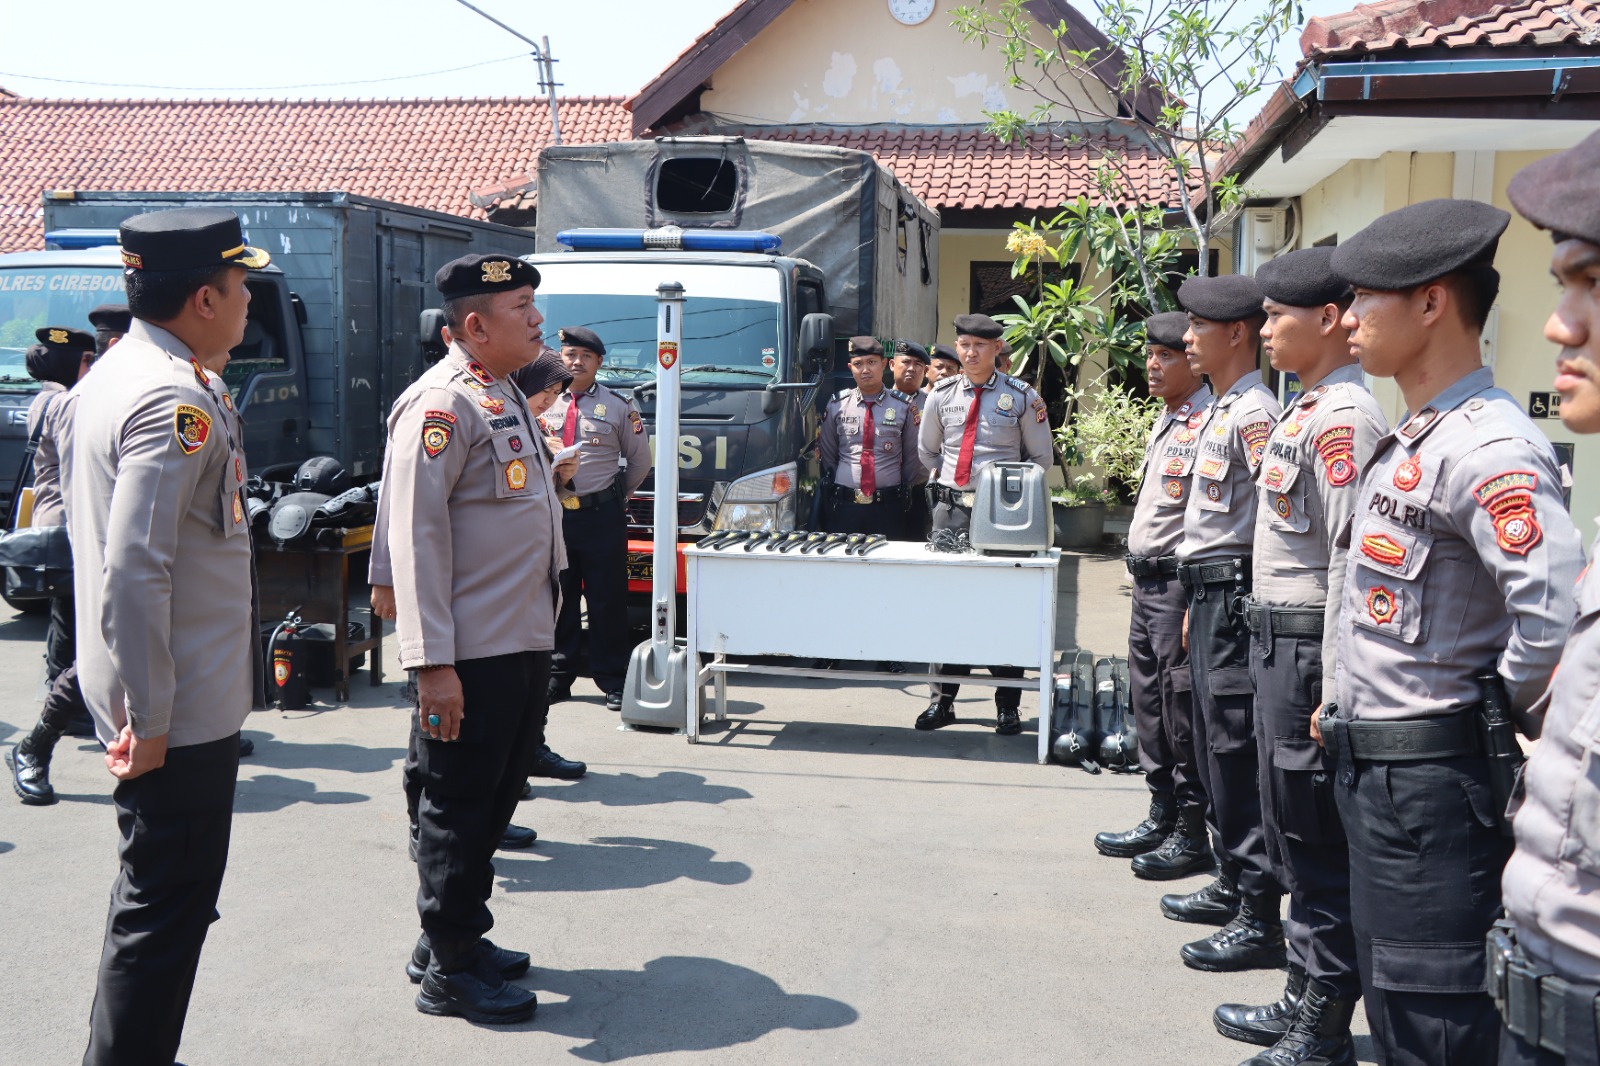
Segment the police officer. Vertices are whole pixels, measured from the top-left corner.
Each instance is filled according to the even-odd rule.
[[[1224,971],[1279,967],[1285,959],[1279,893],[1266,853],[1261,814],[1244,600],[1249,591],[1256,502],[1252,480],[1281,407],[1263,383],[1258,367],[1263,295],[1253,278],[1234,275],[1190,278],[1179,288],[1178,299],[1190,318],[1184,343],[1192,367],[1208,377],[1217,398],[1195,431],[1199,447],[1186,506],[1183,538],[1178,546],[1179,578],[1187,594],[1186,627],[1195,714],[1194,739],[1202,786],[1208,798],[1212,833],[1220,867],[1219,879],[1189,896],[1167,896],[1160,901],[1164,913],[1175,920],[1224,924],[1218,934],[1182,947],[1180,956],[1190,968]]]
[[[969,527],[977,472],[988,463],[1027,461],[1047,469],[1054,457],[1044,401],[1027,384],[999,372],[994,366],[1001,347],[1002,326],[984,314],[962,314],[953,319],[964,373],[939,382],[925,404],[919,438],[919,453],[922,466],[932,472],[934,530],[966,531]],[[947,682],[915,721],[917,730],[934,730],[955,722],[953,706],[960,685]],[[1012,735],[1020,732],[1020,688],[996,689],[997,734]],[[990,666],[990,673],[997,678],[1020,678],[1024,672],[1018,667]],[[967,676],[971,666],[944,664],[937,672],[950,676]]]
[[[1552,447],[1480,362],[1480,333],[1500,280],[1491,263],[1509,214],[1478,201],[1432,199],[1385,215],[1335,249],[1331,265],[1356,291],[1344,321],[1365,372],[1395,379],[1409,409],[1396,430],[1378,442],[1349,535],[1349,561],[1339,622],[1337,682],[1324,707],[1319,731],[1336,763],[1335,793],[1350,849],[1351,909],[1366,1012],[1381,1063],[1494,1063],[1501,1024],[1487,989],[1483,941],[1500,908],[1500,876],[1511,847],[1499,824],[1511,788],[1500,796],[1482,738],[1515,747],[1515,738],[1491,728],[1490,703],[1520,715],[1543,692],[1570,626],[1581,546],[1560,494],[1561,481]]]
[[[1499,934],[1515,943],[1490,944],[1499,952],[1511,952],[1510,972],[1491,971],[1490,990],[1500,1005],[1504,1026],[1500,1049],[1501,1066],[1555,1066],[1561,1062],[1594,1064],[1600,1057],[1595,1024],[1600,978],[1600,778],[1594,769],[1600,744],[1600,569],[1590,565],[1577,591],[1577,618],[1547,695],[1542,737],[1526,767],[1526,793],[1515,816],[1516,848],[1505,870],[1503,888],[1511,929]],[[1600,304],[1594,299],[1600,271],[1600,136],[1596,133],[1572,149],[1547,157],[1518,172],[1507,188],[1515,209],[1554,238],[1552,270],[1562,287],[1561,300],[1545,326],[1545,338],[1560,346],[1555,387],[1561,397],[1561,422],[1574,433],[1600,433]]]
[[[1195,762],[1188,656],[1181,635],[1186,600],[1177,576],[1176,547],[1183,534],[1183,521],[1197,447],[1197,429],[1214,396],[1188,363],[1183,338],[1189,326],[1186,314],[1168,311],[1145,319],[1148,391],[1165,405],[1149,435],[1128,538],[1127,566],[1134,583],[1129,641],[1131,699],[1139,738],[1140,760],[1151,795],[1150,816],[1131,831],[1098,833],[1094,844],[1101,855],[1134,858],[1133,873],[1143,879],[1161,880],[1180,878],[1210,867],[1214,859],[1205,838],[1205,799]]]
[[[246,245],[237,215],[224,209],[188,209],[135,215],[119,229],[128,301],[134,321],[116,353],[78,386],[72,442],[61,467],[74,558],[79,679],[117,785],[113,795],[122,839],[84,1062],[93,1066],[131,1061],[171,1062],[177,1051],[202,947],[215,910],[226,864],[239,755],[239,730],[261,686],[259,636],[252,626],[251,546],[242,500],[243,452],[202,362],[226,353],[243,340],[249,301],[245,270],[267,264],[267,254]]]
[[[534,994],[506,981],[527,971],[529,955],[498,947],[483,937],[494,923],[487,904],[493,885],[492,853],[508,825],[544,737],[550,664],[565,555],[549,448],[509,375],[540,352],[542,317],[533,305],[538,270],[516,257],[473,255],[448,263],[435,274],[452,340],[448,353],[398,397],[388,423],[389,553],[394,582],[401,667],[418,670],[419,711],[413,721],[422,791],[418,809],[418,905],[423,933],[413,953],[413,967],[424,964],[416,1004],[420,1011],[498,1025],[527,1019],[537,1007]]]
[[[960,356],[953,346],[942,344],[934,344],[930,352],[930,364],[923,388],[924,400],[938,382],[947,377],[958,375],[963,371]]]
[[[819,432],[820,459],[829,495],[824,521],[827,532],[880,534],[893,539],[905,539],[910,485],[919,473],[916,435],[920,417],[917,405],[903,394],[883,387],[884,358],[881,344],[870,336],[857,336],[848,341],[848,366],[858,385],[835,394],[825,408]]]
[[[24,357],[30,376],[41,382],[41,389],[30,405],[27,418],[34,492],[31,528],[64,527],[65,515],[59,473],[60,440],[71,432],[62,433],[62,415],[72,388],[93,362],[94,339],[85,332],[64,327],[44,327],[35,332],[39,342],[28,349]],[[81,732],[80,717],[88,717],[75,676],[75,616],[71,592],[51,599],[46,644],[46,700],[38,722],[25,738],[6,752],[14,791],[25,805],[52,805],[56,800],[48,772],[55,745],[66,732]]]
[[[1340,323],[1351,298],[1348,286],[1330,269],[1331,247],[1291,252],[1264,264],[1257,273],[1267,316],[1261,335],[1272,365],[1280,373],[1296,375],[1303,387],[1273,429],[1258,473],[1252,597],[1245,611],[1251,644],[1262,817],[1274,876],[1289,896],[1287,931],[1289,976],[1283,997],[1263,1007],[1224,1003],[1213,1018],[1223,1036],[1275,1047],[1250,1061],[1253,1066],[1288,1066],[1355,1061],[1348,1024],[1360,992],[1350,920],[1347,848],[1334,803],[1330,770],[1309,729],[1310,715],[1321,702],[1322,678],[1332,678],[1346,551],[1334,543],[1358,504],[1359,478],[1388,424],[1349,351],[1347,332]]]
[[[930,355],[922,345],[906,340],[896,340],[894,344],[894,352],[890,368],[893,380],[893,389],[907,400],[918,397],[923,387],[930,364]]]
[[[123,304],[101,304],[91,310],[87,318],[94,329],[94,354],[96,359],[102,356],[127,333],[131,323],[131,317],[128,307]]]
[[[595,380],[607,350],[599,337],[586,327],[567,327],[560,330],[561,357],[572,376],[565,403],[552,406],[542,421],[565,447],[581,442],[578,471],[562,490],[568,568],[562,575],[563,606],[558,624],[550,687],[551,703],[569,699],[573,682],[578,675],[581,619],[580,593],[588,608],[588,672],[605,695],[605,708],[619,712],[630,650],[627,610],[627,514],[624,506],[651,471],[650,447],[641,417],[629,400]]]

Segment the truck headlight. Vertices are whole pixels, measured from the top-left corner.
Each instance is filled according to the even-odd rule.
[[[797,464],[791,463],[752,474],[730,483],[720,503],[712,529],[717,530],[775,531],[795,528],[797,506],[796,502]]]

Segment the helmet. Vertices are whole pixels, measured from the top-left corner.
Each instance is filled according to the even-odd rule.
[[[296,471],[292,483],[295,492],[313,492],[331,496],[341,493],[349,487],[349,475],[337,459],[330,456],[319,456],[306,460]]]

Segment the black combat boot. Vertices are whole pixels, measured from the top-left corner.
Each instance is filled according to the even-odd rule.
[[[1236,917],[1239,907],[1239,894],[1232,876],[1225,870],[1204,887],[1188,895],[1170,894],[1161,897],[1160,906],[1164,916],[1173,920],[1198,924],[1225,926]]]
[[[24,805],[52,805],[58,801],[49,777],[49,770],[54,748],[60,736],[41,722],[21,741],[6,753],[6,760],[12,772],[14,790]]]
[[[1178,812],[1177,819],[1164,841],[1155,850],[1139,855],[1132,860],[1132,871],[1137,878],[1149,880],[1173,880],[1203,872],[1211,868],[1215,860],[1207,838],[1203,809],[1199,807],[1186,807]]]
[[[1214,1010],[1213,1021],[1219,1033],[1231,1039],[1271,1048],[1284,1036],[1295,1016],[1306,987],[1307,975],[1303,968],[1291,962],[1283,995],[1277,1002],[1262,1006],[1249,1006],[1241,1004],[1223,1004]]]
[[[1277,969],[1285,964],[1286,948],[1280,917],[1280,895],[1274,892],[1251,896],[1241,893],[1238,914],[1231,922],[1207,939],[1184,945],[1180,953],[1185,964],[1191,968],[1213,972],[1234,972],[1257,969]]]
[[[1133,829],[1121,832],[1106,831],[1095,835],[1094,844],[1099,854],[1121,858],[1132,858],[1154,851],[1161,846],[1177,825],[1177,809],[1175,797],[1169,793],[1152,793],[1148,817]]]
[[[1328,988],[1315,981],[1309,981],[1301,1005],[1287,1033],[1274,1047],[1251,1058],[1241,1066],[1355,1066],[1356,1061],[1350,1027],[1355,1005],[1354,999],[1338,999]]]
[[[486,974],[474,968],[447,974],[441,972],[431,963],[423,975],[415,1001],[417,1009],[423,1013],[440,1016],[458,1016],[482,1024],[512,1024],[525,1021],[534,1015],[537,1005],[536,993],[507,982],[497,974]]]
[[[935,698],[914,722],[915,729],[922,731],[936,730],[955,721],[953,709],[953,698],[941,696]]]

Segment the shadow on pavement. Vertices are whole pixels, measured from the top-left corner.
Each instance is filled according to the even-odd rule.
[[[32,615],[19,613],[0,622],[0,641],[34,641],[43,642],[48,628],[48,611]],[[42,656],[43,650],[42,645],[40,651]]]
[[[235,813],[268,813],[278,811],[298,803],[309,803],[319,805],[349,804],[368,801],[372,798],[364,794],[349,792],[319,792],[313,782],[276,775],[267,774],[240,778],[235,801]],[[240,765],[248,768],[249,761]]]
[[[549,970],[537,967],[523,983],[537,990],[567,997],[565,1002],[541,1003],[536,1017],[525,1026],[586,1042],[569,1050],[576,1059],[593,1062],[616,1062],[636,1057],[682,1051],[707,1051],[749,1043],[779,1029],[816,1030],[839,1028],[855,1023],[860,1015],[851,1005],[827,997],[787,993],[772,979],[746,967],[704,957],[663,957],[646,963],[641,970]]]
[[[909,712],[904,727],[829,721],[780,722],[757,719],[731,719],[726,723],[706,722],[702,727],[702,744],[730,747],[835,754],[858,753],[940,759],[965,759],[992,762],[1029,763],[1036,761],[1036,720],[1024,717],[1022,734],[1002,737],[994,732],[993,705],[957,704],[957,723],[930,733],[913,730],[912,721],[921,708]]]
[[[608,774],[591,771],[580,781],[572,784],[534,786],[529,797],[573,803],[596,803],[612,807],[641,806],[680,802],[718,804],[731,800],[752,798],[749,792],[736,787],[708,784],[706,778],[698,774],[676,771],[661,772],[652,778],[629,773]]]
[[[736,861],[712,861],[716,852],[710,848],[675,841],[629,837],[596,838],[586,844],[540,840],[533,849],[513,858],[502,852],[495,857],[495,867],[502,889],[509,892],[585,892],[636,889],[673,882],[680,878],[712,884],[735,885],[750,880],[751,867]]]
[[[0,856],[10,851],[15,849],[15,845],[6,841],[0,841]]]
[[[255,741],[255,751],[242,765],[256,765],[284,770],[327,769],[358,773],[384,772],[393,768],[406,756],[405,748],[374,748],[356,744],[333,743],[325,744],[305,744],[289,742],[248,729],[245,735]]]

